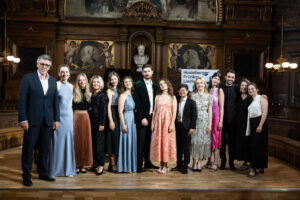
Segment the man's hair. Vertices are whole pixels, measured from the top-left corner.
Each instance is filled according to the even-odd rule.
[[[236,75],[236,71],[232,69],[230,69],[226,71],[226,76],[228,73],[232,73]]]
[[[49,64],[52,65],[52,60],[50,56],[46,54],[44,54],[40,55],[37,59],[37,63],[39,63],[41,59],[46,60],[47,60],[51,63]]]
[[[149,68],[153,71],[152,65],[150,64],[145,64],[142,66],[142,70],[146,69],[144,68]]]

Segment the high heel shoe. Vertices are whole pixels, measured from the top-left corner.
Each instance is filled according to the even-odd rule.
[[[169,168],[168,167],[164,167],[161,171],[162,174],[168,173],[169,172]]]
[[[257,174],[257,173],[254,169],[253,171],[249,171],[251,172],[247,175],[248,178],[252,178],[258,175]]]
[[[97,176],[99,176],[103,174],[104,170],[104,169],[103,167],[101,172],[97,171],[100,169],[97,170],[96,175]]]

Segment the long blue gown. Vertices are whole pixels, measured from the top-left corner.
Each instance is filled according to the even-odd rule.
[[[134,112],[135,104],[133,100],[132,95],[128,94],[125,101],[123,113],[124,117],[124,120],[127,127],[128,131],[127,133],[123,133],[122,130],[122,125],[120,121],[120,135],[119,150],[117,167],[117,171],[120,172],[136,172],[137,168],[137,145],[136,130],[136,126],[134,116]]]
[[[76,175],[76,166],[74,149],[73,130],[73,117],[72,102],[73,94],[72,90],[68,84],[61,82],[61,86],[58,92],[59,97],[60,119],[60,125],[58,130],[54,131],[51,142],[49,164],[49,176],[53,177],[58,176],[67,176]]]

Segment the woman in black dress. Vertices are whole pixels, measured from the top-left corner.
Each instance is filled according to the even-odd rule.
[[[108,101],[107,95],[101,90],[104,88],[104,82],[102,78],[98,75],[94,75],[91,79],[90,83],[91,83],[92,94],[91,103],[91,109],[90,113],[91,117],[92,139],[93,147],[93,159],[94,163],[92,167],[97,168],[96,173],[97,177],[98,176],[103,174],[103,172],[105,161],[105,137],[104,130],[107,113],[107,109]]]
[[[264,97],[258,94],[258,89],[256,83],[250,83],[248,86],[248,94],[252,97],[252,101],[248,108],[248,120],[247,124],[246,135],[251,135],[251,169],[248,177],[253,177],[259,174],[264,174],[264,168],[268,168],[268,127],[266,119],[268,112],[268,100]]]
[[[120,79],[117,73],[115,72],[111,72],[108,76],[107,84],[108,108],[108,116],[106,132],[106,150],[108,155],[109,153],[110,163],[108,169],[110,171],[117,172],[117,168],[116,164],[117,160],[117,157],[119,150],[120,131],[119,124],[118,109],[119,89],[119,85]]]
[[[250,137],[252,136],[246,136],[247,119],[248,113],[248,107],[250,103],[251,99],[251,98],[248,94],[247,88],[250,83],[250,81],[246,79],[243,79],[240,84],[240,92],[241,92],[240,96],[237,101],[236,108],[236,155],[235,159],[236,159],[240,161],[245,161],[239,169],[242,170],[246,170],[249,168],[250,162]]]

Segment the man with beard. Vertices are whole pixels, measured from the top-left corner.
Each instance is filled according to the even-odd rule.
[[[239,88],[238,86],[234,84],[236,73],[234,70],[228,70],[226,73],[225,80],[225,84],[221,86],[224,92],[225,101],[224,104],[224,117],[223,122],[222,137],[220,154],[221,160],[221,164],[220,169],[222,170],[226,168],[226,160],[227,162],[226,153],[226,144],[228,139],[228,142],[229,165],[231,170],[236,170],[236,169],[234,165],[234,161],[235,137],[235,131],[236,103],[237,99],[239,96]]]
[[[158,169],[158,167],[154,166],[151,162],[149,158],[150,149],[151,135],[151,126],[152,114],[154,106],[154,100],[156,92],[157,87],[156,83],[152,82],[151,77],[152,79],[153,71],[151,64],[145,64],[142,68],[142,73],[143,79],[136,82],[134,86],[134,99],[136,107],[136,114],[137,136],[137,172],[140,173],[142,172],[143,162],[143,158],[145,161],[144,168]]]

